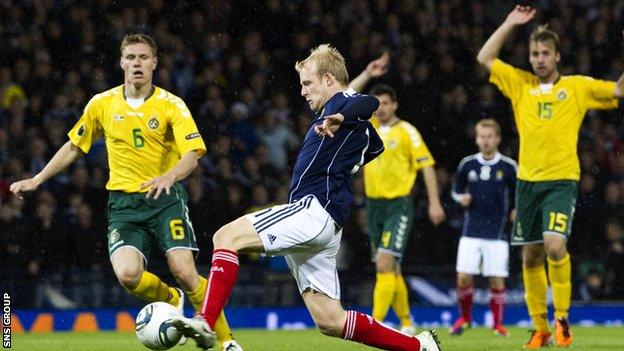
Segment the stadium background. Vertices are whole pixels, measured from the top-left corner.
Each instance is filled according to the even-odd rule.
[[[118,60],[120,39],[127,33],[144,32],[154,36],[161,50],[154,83],[185,99],[210,150],[186,184],[190,194],[189,206],[201,252],[198,258],[200,273],[209,271],[212,233],[221,225],[249,211],[286,201],[291,165],[312,117],[300,92],[294,61],[306,57],[311,47],[329,41],[345,55],[351,78],[386,50],[392,54],[391,70],[380,80],[398,89],[400,116],[418,127],[436,160],[443,204],[448,219],[436,229],[428,222],[423,184],[416,185],[415,193],[417,214],[403,269],[410,279],[412,303],[416,306],[452,306],[455,257],[462,212],[450,199],[450,183],[460,158],[475,152],[471,127],[479,118],[494,117],[503,127],[502,153],[517,159],[517,138],[508,101],[497,92],[475,61],[476,52],[513,6],[513,1],[389,1],[385,0],[303,1],[195,1],[174,3],[161,0],[138,2],[101,0],[86,2],[33,0],[0,2],[0,290],[11,294],[13,307],[21,310],[91,308],[136,308],[144,304],[127,294],[114,279],[106,251],[106,153],[101,142],[89,154],[22,201],[9,195],[9,183],[36,174],[67,139],[66,134],[91,96],[123,82]],[[578,143],[582,174],[570,249],[573,261],[573,298],[578,304],[624,300],[624,133],[621,110],[587,114]],[[562,74],[584,74],[615,81],[624,70],[622,39],[622,1],[536,1],[539,19],[517,31],[500,55],[513,65],[529,69],[526,38],[537,22],[546,22],[562,37]],[[234,307],[302,306],[294,281],[281,260],[245,255],[239,280],[229,304]],[[370,306],[374,274],[365,233],[362,183],[359,177],[355,183],[355,199],[351,219],[345,230],[339,262],[346,306]],[[519,250],[511,254],[510,302],[523,307]],[[148,268],[173,283],[162,257],[153,255]],[[486,302],[485,290],[475,300]]]

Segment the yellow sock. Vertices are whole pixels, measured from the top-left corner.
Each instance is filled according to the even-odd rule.
[[[379,321],[384,321],[384,320],[393,301],[396,288],[396,276],[395,272],[376,273],[376,282],[374,290],[373,313],[373,318]]]
[[[525,290],[525,299],[530,317],[536,330],[542,332],[549,332],[547,317],[547,304],[546,297],[548,284],[544,265],[541,266],[528,268],[523,266],[523,278]]]
[[[396,274],[396,281],[394,297],[392,302],[392,306],[396,314],[400,321],[402,327],[413,326],[413,322],[411,316],[409,302],[409,298],[407,286],[403,277],[402,274]]]
[[[200,282],[199,286],[195,290],[190,292],[186,292],[189,299],[194,308],[198,312],[200,312],[204,301],[206,290],[207,284],[207,280],[200,276],[199,278]],[[215,324],[215,332],[220,344],[221,343],[234,339],[224,314],[222,310]]]
[[[200,312],[205,298],[206,289],[207,285],[207,280],[200,276],[199,279],[199,285],[195,290],[191,291],[185,291],[195,311]]]
[[[553,302],[555,310],[555,318],[568,318],[568,313],[570,305],[571,295],[571,266],[570,255],[566,254],[564,258],[559,261],[555,261],[549,258],[547,259],[548,263],[548,268],[549,278],[553,293]]]
[[[144,271],[141,276],[139,283],[135,288],[129,291],[134,296],[140,299],[151,302],[162,301],[177,307],[180,295],[174,288],[170,287],[157,276],[149,272]]]
[[[220,314],[215,323],[215,333],[220,344],[226,341],[233,340],[234,338],[224,313],[222,309]]]

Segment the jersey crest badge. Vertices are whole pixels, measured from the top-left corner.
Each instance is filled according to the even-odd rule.
[[[82,136],[84,133],[85,129],[84,125],[81,125],[78,130],[77,133],[78,136]]]
[[[560,102],[561,101],[567,98],[567,93],[565,89],[560,89],[557,94],[557,98]]]
[[[503,170],[497,170],[496,173],[496,180],[499,181],[503,180],[504,176],[504,174]]]
[[[112,244],[113,244],[119,240],[120,236],[120,235],[117,229],[115,227],[110,233],[109,241],[111,245]]]
[[[153,130],[156,130],[159,126],[159,122],[157,118],[156,117],[152,117],[149,121],[148,123],[148,127]]]

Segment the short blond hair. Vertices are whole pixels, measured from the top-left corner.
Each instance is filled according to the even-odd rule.
[[[295,64],[296,71],[299,72],[307,64],[311,62],[316,63],[317,75],[321,78],[326,74],[330,74],[342,85],[347,86],[349,80],[344,57],[340,53],[337,49],[327,44],[322,44],[312,50],[309,56],[302,61],[297,61]]]
[[[157,45],[155,41],[151,36],[144,34],[126,34],[123,39],[120,48],[120,56],[123,56],[123,52],[126,47],[130,45],[135,44],[142,43],[148,45],[151,49],[155,58],[157,55]]]
[[[486,127],[493,128],[496,134],[499,136],[501,135],[501,130],[500,126],[494,119],[490,118],[486,118],[481,120],[476,124],[475,129],[478,127]]]
[[[558,34],[548,28],[547,24],[541,25],[531,33],[530,38],[530,42],[543,42],[552,41],[555,51],[555,52],[559,52],[560,48],[560,40]]]

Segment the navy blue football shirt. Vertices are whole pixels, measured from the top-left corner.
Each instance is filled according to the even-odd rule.
[[[463,236],[488,239],[508,240],[510,230],[509,215],[514,203],[517,163],[511,159],[496,152],[494,159],[486,160],[478,153],[465,158],[460,162],[452,190],[452,198],[459,203],[462,194],[469,193],[472,197],[472,202],[464,214],[464,222],[462,232]]]
[[[307,133],[293,169],[293,174],[289,194],[289,202],[294,202],[308,195],[314,195],[337,224],[342,227],[346,223],[353,198],[351,184],[354,174],[364,165],[382,153],[384,149],[382,140],[368,121],[380,103],[375,97],[357,93],[351,89],[344,92],[337,93],[327,101],[321,111],[317,113]],[[314,130],[314,126],[322,124],[325,116],[331,115],[341,113],[345,118],[333,138],[325,137],[319,137]]]

